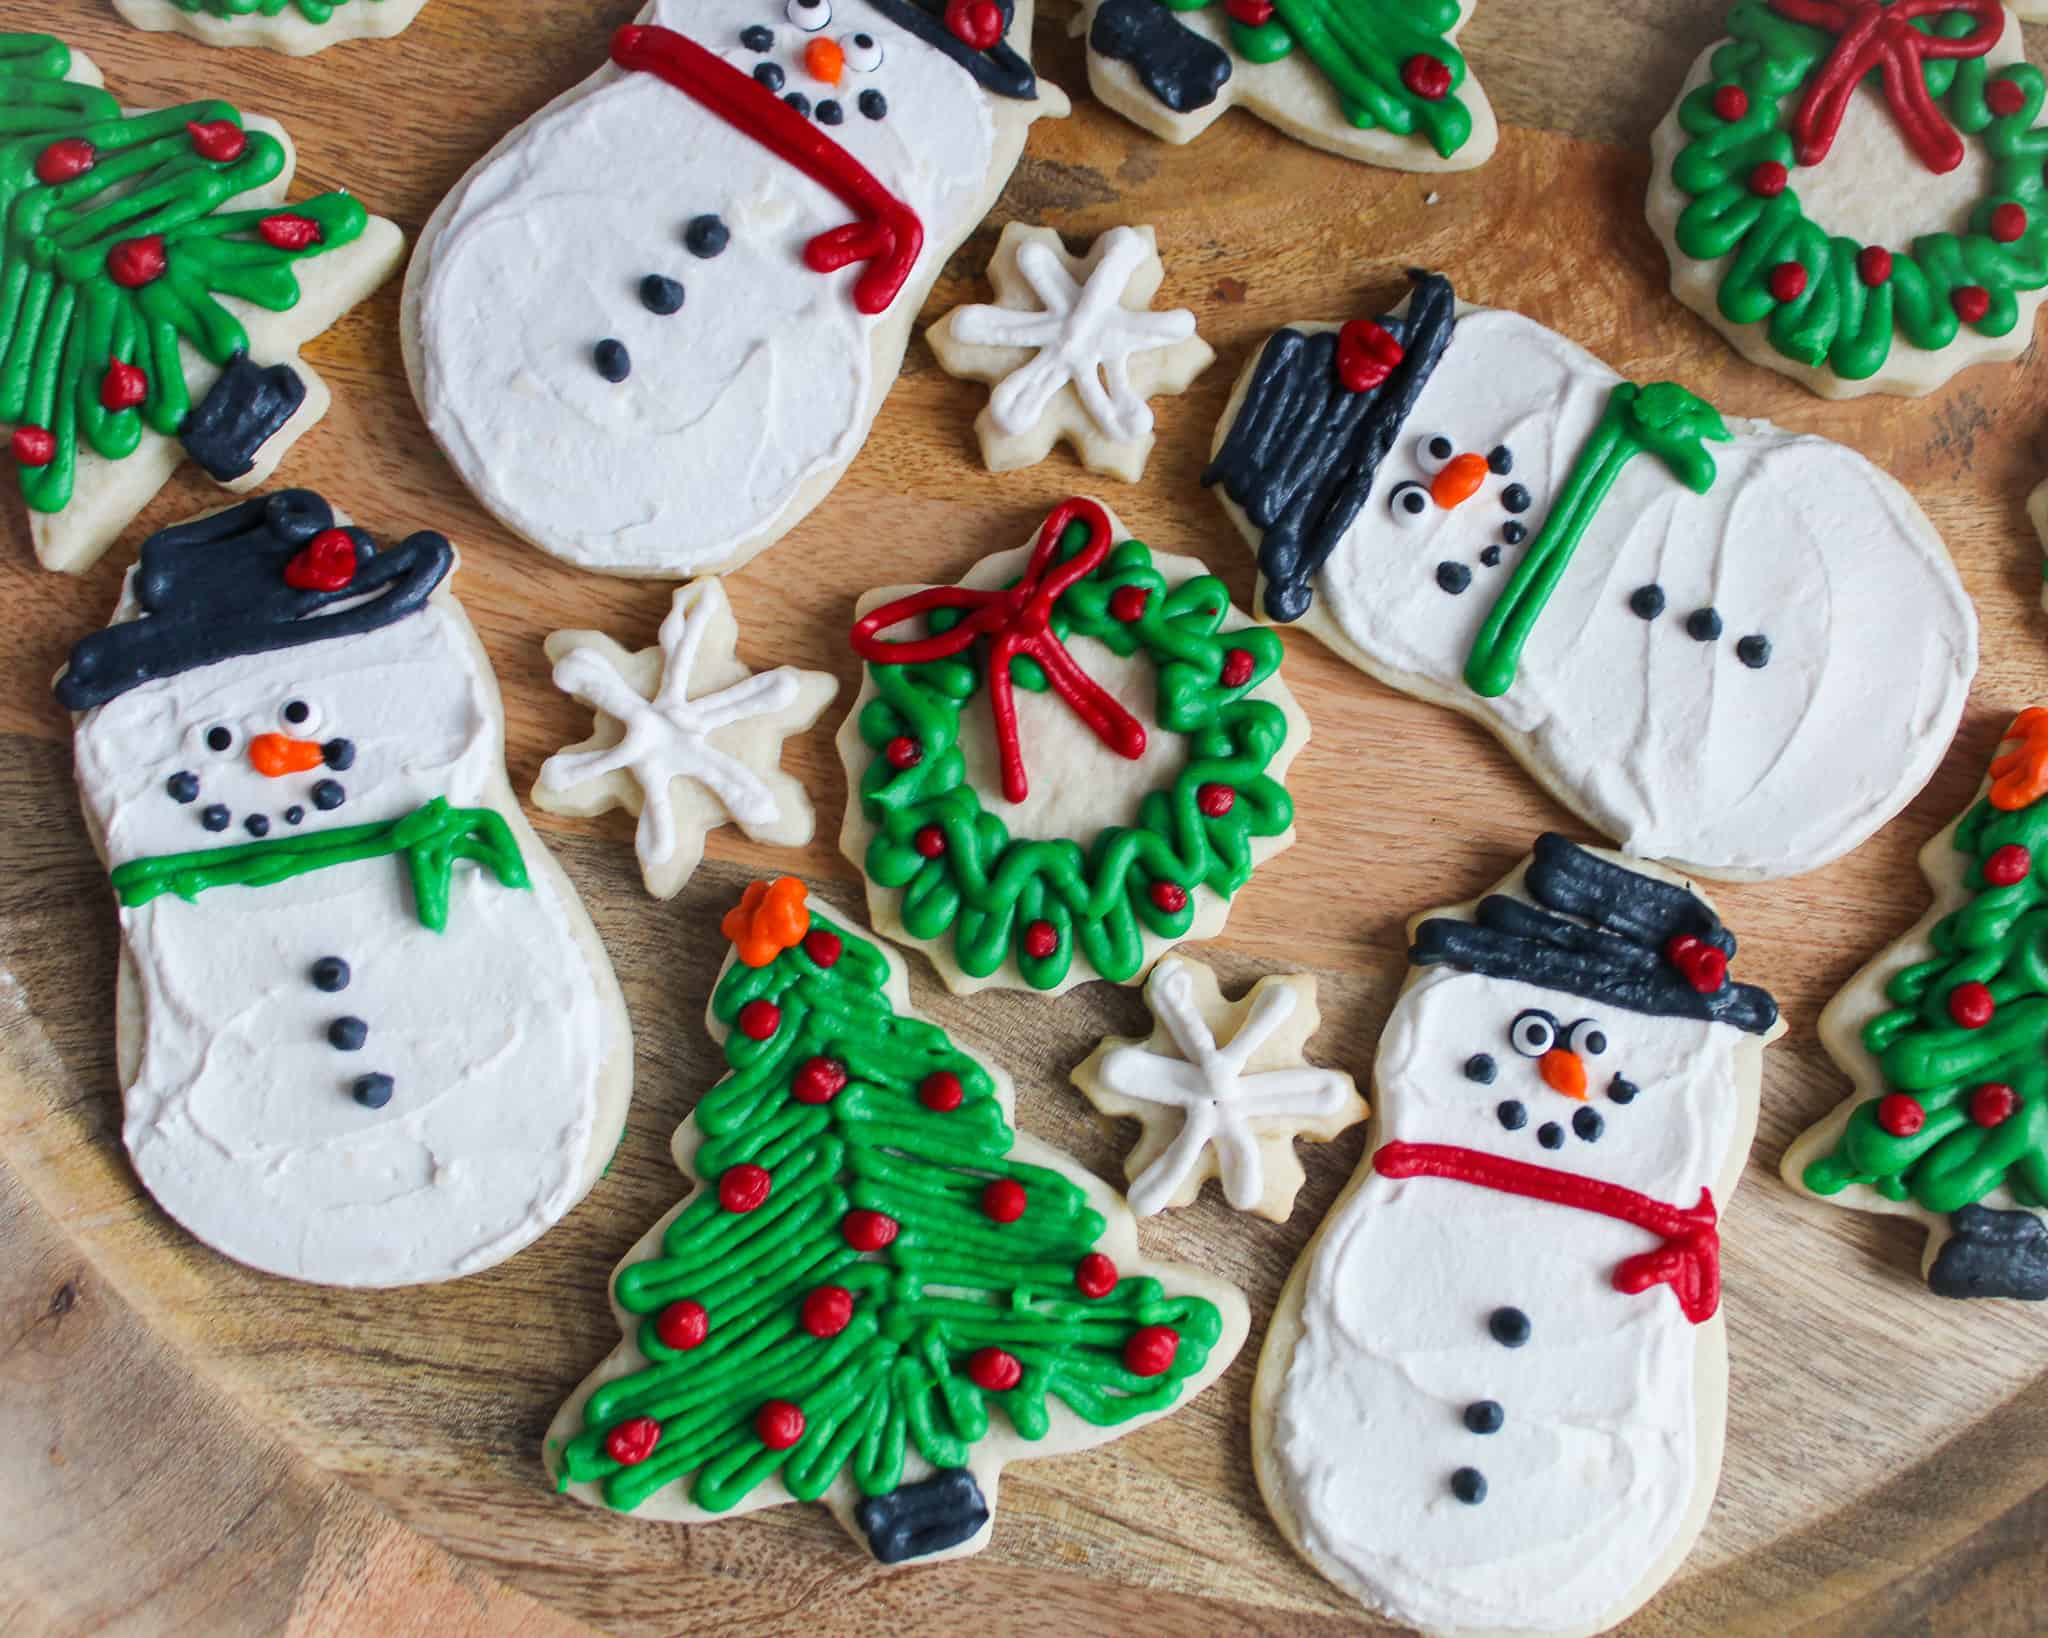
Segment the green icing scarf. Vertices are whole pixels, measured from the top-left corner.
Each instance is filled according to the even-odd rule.
[[[111,871],[111,882],[124,908],[140,906],[166,892],[193,901],[204,890],[221,885],[268,886],[327,867],[395,854],[404,855],[421,923],[436,933],[446,928],[452,870],[456,859],[474,860],[488,867],[505,887],[525,889],[532,885],[515,838],[504,816],[489,808],[455,808],[437,797],[403,818],[211,849],[130,860]]]

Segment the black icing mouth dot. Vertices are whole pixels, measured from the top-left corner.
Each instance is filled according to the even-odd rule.
[[[204,828],[215,832],[224,831],[231,821],[231,811],[223,804],[211,804],[201,812],[201,822]]]
[[[1616,1076],[1610,1085],[1608,1096],[1615,1103],[1625,1105],[1631,1102],[1638,1096],[1640,1089],[1637,1084],[1621,1076]]]
[[[309,977],[315,988],[327,993],[336,993],[346,988],[351,980],[351,970],[346,960],[338,956],[322,956],[311,965]]]
[[[837,100],[825,99],[818,104],[816,110],[816,118],[822,124],[833,126],[841,124],[844,118],[844,108]]]
[[[1437,566],[1435,578],[1441,589],[1453,595],[1462,594],[1469,586],[1472,578],[1470,569],[1466,565],[1450,561],[1443,561]]]
[[[1639,617],[1647,621],[1659,618],[1666,608],[1666,598],[1661,586],[1650,584],[1641,587],[1631,594],[1628,607]]]
[[[392,1096],[395,1084],[390,1074],[372,1073],[358,1077],[352,1084],[351,1093],[357,1103],[369,1109],[379,1109],[388,1104]]]
[[[639,297],[646,310],[659,316],[669,316],[681,309],[685,300],[685,289],[679,281],[659,274],[650,273],[641,280],[639,287]]]
[[[1598,1141],[1604,1132],[1604,1120],[1597,1110],[1587,1107],[1582,1107],[1574,1113],[1572,1121],[1573,1130],[1580,1139],[1589,1143]]]
[[[730,240],[730,230],[718,215],[706,213],[692,218],[685,227],[683,238],[685,247],[693,256],[704,259],[716,257],[726,249]],[[805,99],[794,93],[787,101],[794,107]],[[798,112],[807,112],[807,103]]]
[[[1507,1347],[1515,1348],[1525,1345],[1530,1339],[1533,1327],[1529,1318],[1521,1309],[1505,1305],[1492,1311],[1488,1319],[1488,1329],[1494,1340]]]
[[[1496,1109],[1496,1115],[1502,1127],[1509,1131],[1518,1131],[1526,1125],[1527,1117],[1526,1107],[1520,1102],[1512,1099],[1501,1102]]]
[[[595,345],[592,352],[593,363],[600,376],[615,385],[629,378],[631,371],[630,353],[623,343],[615,338],[606,338]]]
[[[770,92],[780,92],[785,80],[784,72],[780,66],[769,61],[755,65],[752,76]]]
[[[353,765],[356,755],[356,748],[353,741],[345,738],[336,738],[328,741],[322,747],[323,760],[329,768],[339,771],[346,771]]]
[[[1511,451],[1506,445],[1500,445],[1492,449],[1487,457],[1489,470],[1496,475],[1504,476],[1510,473],[1513,467],[1513,456]]]
[[[808,97],[800,92],[793,92],[784,97],[784,103],[800,116],[807,117],[811,114],[811,104]]]
[[[304,820],[304,808],[298,805],[293,805],[284,810],[283,817],[288,824],[297,825]]]
[[[342,805],[346,798],[345,788],[338,782],[330,779],[323,779],[315,783],[310,793],[315,807],[322,811],[330,811]]]
[[[1717,611],[1710,606],[1695,611],[1686,617],[1685,628],[1689,636],[1702,643],[1714,641],[1722,635],[1723,623]]]
[[[333,1020],[327,1031],[328,1042],[337,1050],[351,1052],[361,1049],[367,1041],[368,1025],[362,1018],[351,1015],[344,1015]]]
[[[1503,525],[1501,531],[1501,539],[1505,545],[1514,546],[1522,544],[1528,537],[1527,526],[1519,522],[1511,520]]]
[[[861,92],[857,104],[860,113],[869,120],[880,121],[886,117],[888,106],[886,98],[879,90],[868,89]]]
[[[759,53],[772,49],[774,42],[773,30],[766,26],[757,24],[744,28],[739,36],[741,45],[746,49]]]
[[[1504,1409],[1497,1401],[1481,1400],[1468,1405],[1463,1414],[1464,1426],[1474,1434],[1490,1435],[1498,1431],[1504,1424]]]
[[[1483,549],[1480,555],[1480,561],[1482,565],[1489,568],[1498,566],[1502,560],[1502,548],[1497,545],[1490,545]]]
[[[1740,639],[1736,646],[1736,654],[1741,663],[1752,669],[1761,669],[1768,664],[1772,653],[1772,646],[1768,638],[1760,634],[1751,634]]]
[[[1564,1140],[1564,1130],[1557,1122],[1546,1122],[1538,1130],[1537,1137],[1539,1144],[1546,1149],[1555,1150],[1562,1147]]]
[[[1454,1472],[1450,1481],[1450,1488],[1457,1500],[1468,1505],[1478,1505],[1485,1500],[1487,1492],[1487,1482],[1481,1472],[1473,1467],[1462,1467]]]
[[[1532,503],[1531,492],[1521,483],[1511,483],[1504,488],[1501,494],[1501,504],[1510,513],[1519,514],[1528,510]]]
[[[1483,1052],[1474,1054],[1465,1061],[1463,1072],[1467,1078],[1481,1085],[1489,1085],[1494,1081],[1497,1071],[1496,1063],[1492,1056]]]
[[[247,817],[244,821],[245,828],[252,837],[261,838],[267,836],[271,827],[269,818],[261,814],[254,814]]]
[[[181,804],[188,804],[196,800],[200,789],[199,781],[196,775],[189,771],[179,771],[168,778],[165,788],[168,795]]]

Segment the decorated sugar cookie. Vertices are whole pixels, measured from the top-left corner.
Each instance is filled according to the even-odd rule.
[[[2039,867],[2048,862],[2048,711],[2033,707],[2016,717],[1971,807],[1925,845],[1919,865],[1936,896],[1927,916],[1860,971],[1823,1011],[1819,1030],[1830,1055],[1854,1084],[1852,1095],[1787,1149],[1781,1170],[1794,1187],[1853,1209],[1912,1217],[1928,1228],[1921,1272],[1935,1294],[1954,1297],[2048,1299],[2048,983],[2039,964],[2040,929],[2048,896]]]
[[[1490,104],[1454,41],[1473,10],[1472,0],[1178,0],[1089,0],[1085,14],[1090,86],[1100,101],[1170,143],[1191,142],[1233,106],[1242,106],[1303,143],[1353,159],[1410,171],[1457,171],[1483,165],[1496,146],[1497,128]]]
[[[149,31],[175,31],[211,45],[263,47],[290,56],[312,55],[329,45],[357,39],[381,39],[398,35],[414,20],[426,0],[113,0],[115,8],[128,23]]]
[[[985,463],[992,472],[1010,471],[1036,464],[1064,439],[1089,469],[1135,484],[1155,441],[1149,397],[1183,392],[1214,359],[1213,350],[1195,334],[1195,317],[1188,309],[1149,310],[1164,274],[1151,227],[1116,227],[1099,237],[1086,256],[1072,256],[1054,230],[1012,222],[1005,227],[989,271],[997,302],[952,309],[926,336],[947,373],[992,384],[991,399],[974,423]]]
[[[2016,359],[2031,343],[2035,314],[2048,287],[2048,182],[2042,172],[2044,77],[2024,60],[2019,23],[1998,0],[1738,0],[1727,15],[1727,37],[1696,60],[1679,100],[1657,129],[1647,214],[1670,256],[1672,292],[1723,333],[1744,356],[1835,399],[1873,391],[1925,394],[1970,364]]]
[[[1373,677],[1476,718],[1559,800],[1632,853],[1721,878],[1772,877],[1813,869],[1860,843],[1908,801],[1936,768],[1959,719],[1976,661],[1975,613],[1932,526],[1903,487],[1848,448],[1753,421],[1730,421],[1680,385],[1630,383],[1569,340],[1513,312],[1463,307],[1443,277],[1419,274],[1412,297],[1394,314],[1278,330],[1245,368],[1221,421],[1205,477],[1259,557],[1261,613],[1301,625]]]
[[[911,1009],[902,959],[808,902],[801,881],[754,882],[722,925],[732,944],[707,1017],[729,1069],[675,1135],[674,1158],[695,1187],[625,1255],[609,1285],[621,1342],[558,1412],[544,1447],[550,1475],[576,1499],[665,1522],[692,1524],[793,1501],[821,1501],[875,1559],[890,1565],[968,1555],[988,1545],[1005,1463],[1093,1446],[1187,1404],[1229,1366],[1248,1333],[1244,1295],[1216,1277],[1140,1256],[1134,1220],[1115,1195],[1069,1157],[1016,1131],[1010,1077],[974,1059]]]
[[[1172,956],[1153,969],[1145,994],[1157,1022],[1149,1039],[1106,1038],[1072,1074],[1073,1083],[1105,1114],[1138,1118],[1144,1134],[1126,1161],[1130,1209],[1141,1217],[1194,1202],[1207,1178],[1218,1177],[1230,1206],[1284,1223],[1305,1177],[1292,1145],[1297,1136],[1325,1142],[1365,1117],[1366,1106],[1349,1074],[1309,1065],[1304,1048],[1320,1023],[1314,977],[1304,974],[1263,977],[1239,1002],[1226,1002],[1211,968]]]
[[[525,820],[505,781],[502,706],[484,651],[446,583],[456,559],[448,540],[426,530],[384,547],[310,491],[285,489],[156,533],[145,542],[112,624],[76,643],[55,694],[77,717],[74,757],[89,833],[112,874],[122,940],[116,1007],[124,1140],[139,1177],[167,1213],[216,1251],[268,1273],[334,1286],[394,1286],[454,1278],[497,1264],[543,1233],[589,1190],[618,1143],[631,1086],[631,1040],[617,981],[574,890]]]
[[[1152,551],[1096,500],[1076,497],[1058,506],[1027,545],[983,559],[955,586],[884,587],[861,597],[851,645],[867,664],[860,695],[836,738],[852,790],[839,845],[866,876],[869,917],[885,935],[922,947],[956,993],[1003,985],[1057,993],[1093,977],[1134,983],[1175,943],[1216,936],[1257,864],[1293,843],[1293,804],[1283,780],[1309,725],[1279,673],[1282,642],[1231,607],[1226,586],[1194,559]]]
[[[229,490],[260,485],[292,444],[326,412],[328,391],[296,351],[380,285],[404,256],[401,232],[340,190],[284,205],[296,158],[283,128],[216,100],[126,113],[89,60],[50,35],[0,34],[0,104],[11,107],[6,146],[14,161],[0,192],[7,205],[0,254],[0,348],[14,365],[0,374],[0,424],[7,424],[37,556],[45,567],[78,572],[91,565],[188,456]]]
[[[533,790],[534,805],[551,812],[587,817],[619,806],[639,815],[635,844],[646,890],[662,899],[673,897],[698,867],[707,831],[731,821],[755,841],[795,847],[809,844],[816,818],[802,784],[779,769],[783,740],[814,725],[838,690],[832,675],[784,666],[753,674],[734,656],[738,630],[722,581],[707,577],[677,589],[656,647],[631,654],[598,631],[558,631],[545,643],[556,686],[594,709],[598,721],[591,737],[552,756],[542,765]]]
[[[612,40],[611,62],[514,130],[457,185],[430,219],[408,273],[402,330],[411,382],[434,437],[473,491],[504,524],[543,549],[585,568],[624,574],[689,576],[738,565],[768,546],[823,498],[858,451],[897,371],[917,311],[949,255],[986,213],[1018,160],[1029,123],[1068,105],[1028,64],[1031,0],[654,0]]]
[[[2044,551],[2048,551],[2048,481],[2044,481],[2031,492],[2027,505],[2029,516],[2043,547]],[[2048,565],[2044,565],[2044,582],[2042,596],[2044,608],[2048,608]]]
[[[1675,876],[1543,835],[1524,864],[1479,902],[1431,914],[1411,925],[1410,970],[1375,1060],[1375,1148],[1295,1267],[1269,1331],[1253,1393],[1253,1455],[1261,1490],[1281,1530],[1316,1570],[1378,1613],[1433,1633],[1599,1631],[1626,1618],[1677,1567],[1705,1520],[1718,1477],[1726,1408],[1726,1339],[1721,1315],[1717,1219],[1739,1179],[1755,1126],[1764,1046],[1782,1031],[1771,997],[1729,973],[1736,943],[1710,907]]]

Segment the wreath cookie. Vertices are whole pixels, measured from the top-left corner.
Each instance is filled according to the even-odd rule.
[[[309,56],[331,45],[353,40],[391,38],[412,24],[426,0],[112,0],[116,10],[129,24],[147,31],[172,31],[216,47],[262,47],[289,56]]]
[[[1252,625],[1202,564],[1134,541],[1100,502],[1076,497],[1055,509],[1031,544],[984,559],[957,586],[885,587],[861,598],[851,643],[867,664],[860,695],[836,741],[852,787],[840,848],[865,873],[870,920],[890,937],[922,947],[956,993],[1003,985],[1056,993],[1094,977],[1134,983],[1174,944],[1220,933],[1233,896],[1259,863],[1293,843],[1293,802],[1282,781],[1310,726],[1278,672],[1283,650],[1277,634]]]
[[[1727,18],[1728,37],[1696,60],[1681,97],[1655,133],[1648,214],[1671,259],[1673,293],[1722,331],[1742,355],[1833,399],[1877,391],[1922,395],[1972,364],[2016,359],[2031,342],[2034,315],[2048,287],[2048,145],[2042,72],[2024,61],[2018,20],[1996,0],[1738,0]]]

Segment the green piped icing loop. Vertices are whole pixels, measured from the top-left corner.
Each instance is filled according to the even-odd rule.
[[[1284,58],[1298,45],[1330,83],[1346,118],[1354,127],[1422,137],[1445,159],[1457,153],[1472,136],[1472,113],[1455,94],[1467,82],[1467,61],[1448,39],[1463,9],[1459,0],[1272,0],[1273,15],[1256,26],[1232,17],[1228,25],[1234,48],[1250,62],[1264,64]],[[1433,96],[1418,92],[1403,72],[1419,58],[1433,59],[1448,74],[1446,91]],[[1205,8],[1213,0],[1163,0],[1172,10],[1189,11]]]
[[[600,1386],[583,1407],[584,1429],[560,1447],[559,1483],[596,1482],[607,1505],[628,1511],[665,1486],[690,1479],[690,1500],[709,1511],[727,1511],[776,1473],[798,1500],[816,1500],[848,1469],[862,1493],[883,1496],[901,1484],[911,1450],[933,1468],[960,1468],[1000,1412],[1025,1439],[1045,1437],[1055,1402],[1094,1426],[1116,1425],[1172,1406],[1222,1334],[1221,1313],[1205,1299],[1170,1295],[1155,1277],[1125,1277],[1097,1298],[1081,1295],[1075,1273],[1106,1227],[1082,1187],[1060,1173],[1011,1158],[1015,1138],[988,1072],[929,1021],[897,1015],[885,993],[888,962],[872,944],[814,914],[809,938],[758,969],[734,962],[713,995],[730,1073],[704,1096],[695,1115],[704,1139],[692,1169],[709,1183],[742,1163],[765,1168],[773,1182],[765,1200],[748,1211],[726,1210],[717,1187],[700,1187],[663,1230],[655,1253],[619,1271],[615,1300],[642,1320],[635,1339],[648,1364]],[[1171,1363],[1160,1375],[1138,1375],[1123,1359],[1134,1330],[1169,1326],[1180,1338]],[[772,1399],[797,1405],[805,1431],[791,1448],[772,1450],[757,1436],[756,1413]],[[899,1226],[894,1240],[875,1254],[854,1251],[841,1229],[849,1210],[882,1212]],[[833,1285],[853,1299],[844,1329],[821,1337],[804,1326],[805,1297]],[[629,1466],[608,1451],[609,1431],[640,1416],[661,1426],[653,1454]],[[679,1300],[701,1304],[706,1326],[696,1347],[665,1344],[656,1316]],[[791,1091],[799,1072],[820,1057],[844,1067],[845,1084],[824,1103],[801,1102]],[[988,1390],[971,1379],[968,1361],[983,1348],[1002,1348],[1023,1367],[1013,1388]],[[994,1181],[1021,1184],[1029,1204],[1013,1222],[994,1222],[977,1204]],[[919,1088],[941,1071],[958,1078],[960,1102],[942,1111],[925,1106]],[[757,1002],[777,1009],[774,1033],[758,1041],[735,1024]],[[813,954],[821,931],[839,941],[827,965]]]
[[[1983,57],[1926,61],[1927,89],[1962,136],[1981,140],[1991,160],[1989,191],[1973,206],[1967,233],[1925,233],[1866,267],[1863,246],[1845,236],[1830,236],[1804,214],[1795,187],[1762,196],[1749,185],[1758,165],[1774,161],[1799,176],[1790,124],[1806,83],[1835,44],[1829,34],[1775,15],[1765,0],[1739,0],[1727,18],[1730,41],[1714,53],[1709,79],[1683,98],[1678,121],[1690,140],[1672,161],[1672,182],[1691,199],[1676,224],[1677,247],[1696,261],[1732,257],[1718,288],[1718,309],[1731,323],[1764,323],[1771,345],[1789,360],[1851,380],[1869,379],[1883,366],[1898,336],[1929,352],[1950,346],[1961,331],[1957,294],[1982,291],[1986,306],[1970,327],[1990,338],[2009,334],[2018,322],[2018,297],[2048,285],[2048,129],[2036,129],[2048,81],[2025,61],[1991,67]],[[2008,242],[1992,236],[1992,216],[2007,204],[2025,211],[2025,229]],[[1773,271],[1790,262],[1804,270],[1804,289],[1783,301],[1772,290]],[[1931,33],[1960,37],[1975,25],[1969,14],[1949,14],[1916,25]],[[2001,81],[2017,89],[2018,105],[2009,113],[1993,113],[1986,88]],[[1716,108],[1717,96],[1732,85],[1746,93],[1747,109],[1732,121]]]
[[[420,923],[438,933],[446,928],[453,868],[458,859],[484,864],[505,887],[525,889],[531,884],[517,841],[506,819],[492,808],[452,808],[445,798],[436,798],[401,819],[284,836],[232,846],[130,860],[112,870],[110,879],[122,905],[133,909],[167,892],[189,901],[208,889],[223,886],[267,887],[317,870],[395,854],[404,856]]]
[[[1464,673],[1467,685],[1483,697],[1499,697],[1513,684],[1522,650],[1600,506],[1628,463],[1642,453],[1654,454],[1688,489],[1704,495],[1714,482],[1716,467],[1706,441],[1730,441],[1731,435],[1717,410],[1682,386],[1667,381],[1645,385],[1617,383],[1539,532],[1493,605],[1469,653]]]
[[[252,16],[272,18],[289,8],[313,25],[324,25],[348,0],[172,0],[179,10],[189,13],[204,13],[214,17],[230,19]],[[377,4],[380,0],[361,0],[361,4]]]
[[[1107,827],[1090,839],[1016,840],[969,783],[959,728],[981,685],[980,652],[912,665],[870,664],[876,694],[859,715],[860,738],[877,754],[860,779],[858,798],[877,831],[864,857],[867,875],[880,886],[900,891],[899,914],[914,939],[951,939],[954,957],[966,974],[987,977],[1012,957],[1029,985],[1050,990],[1067,976],[1077,947],[1101,977],[1123,982],[1144,965],[1144,931],[1172,940],[1187,936],[1200,888],[1229,898],[1250,879],[1253,840],[1283,834],[1294,821],[1291,795],[1266,769],[1287,743],[1288,720],[1279,706],[1247,696],[1278,670],[1284,651],[1278,635],[1257,626],[1222,632],[1230,597],[1223,581],[1206,573],[1170,588],[1144,542],[1129,538],[1059,598],[1050,623],[1061,641],[1092,637],[1120,656],[1139,656],[1155,668],[1157,728],[1184,739],[1188,759],[1169,787],[1146,794],[1134,825]],[[1011,667],[1016,687],[1042,692],[1049,684],[1038,664],[1021,656]],[[902,736],[922,752],[915,765],[899,769],[879,752]],[[1109,606],[1124,587],[1145,594],[1142,614],[1119,620]],[[1228,812],[1213,816],[1203,811],[1201,792],[1213,784],[1235,793]],[[1236,687],[1221,681],[1232,650],[1249,655],[1253,669]],[[1051,954],[1033,954],[1025,934],[1041,921],[1058,937]],[[1060,562],[1086,546],[1088,528],[1076,521],[1061,538]],[[915,839],[934,826],[946,845],[935,858],[921,852]],[[1165,908],[1154,893],[1161,883],[1183,890],[1177,908]]]
[[[80,436],[100,456],[115,461],[135,453],[146,428],[175,437],[191,409],[180,343],[222,368],[250,346],[245,328],[218,298],[232,297],[271,311],[289,310],[301,299],[293,264],[357,239],[369,219],[361,203],[338,191],[285,206],[221,211],[227,200],[275,180],[286,168],[285,146],[267,133],[248,131],[235,158],[211,161],[200,152],[187,124],[242,126],[242,115],[227,102],[208,101],[128,116],[104,89],[63,80],[72,60],[68,46],[49,35],[0,34],[0,365],[0,422],[42,430],[54,439],[54,454],[43,464],[17,464],[28,506],[45,513],[63,511],[73,493]],[[139,284],[117,283],[108,262],[116,246],[160,238],[163,270]],[[147,386],[140,404],[110,410],[102,400],[102,384],[114,362],[142,368]],[[54,144],[89,144],[91,165],[67,180],[40,181],[37,162]],[[319,235],[299,250],[286,249],[259,236],[259,223],[284,214],[314,223]]]
[[[1853,1184],[1945,1214],[1981,1200],[2002,1184],[2022,1206],[2048,1207],[2048,873],[2048,799],[2003,811],[1987,798],[1979,800],[1957,827],[1953,845],[1973,858],[1965,880],[1975,897],[1937,922],[1929,937],[1936,955],[1900,970],[1885,988],[1892,1007],[1866,1024],[1861,1038],[1893,1090],[1909,1096],[1924,1118],[1915,1130],[1894,1133],[1879,1118],[1887,1098],[1868,1099],[1854,1109],[1833,1152],[1807,1166],[1803,1181],[1816,1193],[1833,1194]],[[1987,985],[1996,1008],[1989,1022],[1970,1030],[1951,1017],[1949,998],[1958,985],[1973,982]],[[2021,878],[2001,886],[1986,880],[1984,862],[2008,845],[2026,849],[2031,866]],[[1991,1125],[1976,1094],[1989,1083],[2010,1088],[2016,1101]]]

